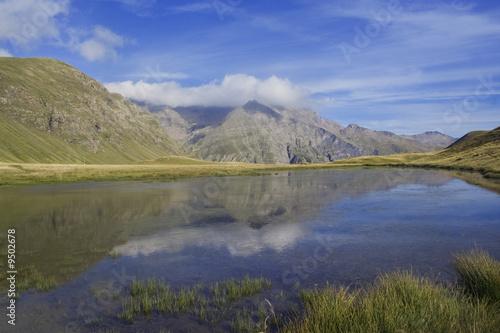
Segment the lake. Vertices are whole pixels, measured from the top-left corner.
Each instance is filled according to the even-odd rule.
[[[191,314],[175,316],[155,314],[138,318],[130,325],[118,317],[132,280],[162,279],[173,288],[206,285],[232,278],[263,277],[270,279],[271,287],[262,294],[235,303],[231,307],[258,308],[267,299],[275,312],[285,313],[298,302],[297,295],[301,289],[334,284],[358,286],[374,281],[379,274],[405,268],[441,281],[454,282],[456,277],[451,267],[453,252],[479,247],[500,259],[500,194],[469,184],[450,172],[414,169],[345,169],[339,170],[281,172],[263,176],[206,178],[163,183],[153,182],[116,182],[50,185],[0,188],[0,230],[3,255],[2,279],[5,284],[7,237],[7,229],[16,229],[16,263],[19,274],[28,268],[57,281],[58,287],[43,293],[28,291],[22,293],[16,304],[16,325],[14,331],[4,318],[0,324],[0,331],[27,332],[99,332],[167,332],[230,331],[231,312],[221,314],[219,321],[205,322]],[[2,296],[2,308],[7,305],[6,291]]]

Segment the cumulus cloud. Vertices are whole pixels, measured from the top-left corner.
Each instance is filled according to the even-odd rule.
[[[7,51],[1,48],[0,49],[0,57],[12,57],[12,55]]]
[[[90,31],[71,31],[70,34],[72,36],[71,40],[67,46],[72,50],[79,53],[82,56],[89,61],[101,61],[107,59],[115,60],[119,57],[116,49],[122,47],[129,42],[127,39],[102,26],[96,26]]]
[[[105,84],[108,90],[119,93],[127,98],[156,105],[168,105],[172,107],[197,105],[204,106],[236,106],[245,104],[248,100],[256,100],[262,103],[273,105],[295,106],[304,104],[309,95],[309,91],[292,83],[291,81],[273,76],[265,80],[260,80],[252,76],[241,74],[235,75],[226,75],[221,82],[216,81],[196,87],[182,87],[178,82],[148,83],[141,80],[135,83],[131,81],[109,83]]]
[[[45,38],[58,38],[59,34],[59,28],[55,17],[61,14],[67,13],[68,7],[68,1],[64,0],[5,0],[0,3],[0,40],[9,40],[13,47],[20,47],[27,48],[33,43]]]
[[[69,0],[5,0],[0,2],[0,41],[5,40],[9,41],[13,49],[19,48],[28,49],[34,46],[37,42],[49,40],[53,45],[68,48],[74,52],[77,52],[89,61],[94,61],[108,59],[114,60],[118,57],[116,49],[124,46],[129,41],[123,37],[102,26],[97,26],[90,30],[85,31],[68,28],[58,22],[60,17],[68,13],[70,5]],[[69,36],[69,42],[62,42],[68,36],[60,34],[64,29]],[[4,50],[1,54],[10,54]]]

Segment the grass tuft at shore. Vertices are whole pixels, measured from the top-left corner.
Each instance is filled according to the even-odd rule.
[[[499,262],[492,259],[483,252],[472,251],[455,256],[457,270],[464,289],[446,286],[416,275],[411,272],[401,271],[390,274],[381,275],[376,282],[364,289],[354,290],[341,286],[328,286],[324,289],[303,291],[300,296],[306,312],[287,324],[282,332],[407,332],[497,332],[500,325],[500,308],[498,303],[492,303],[489,295],[498,295],[500,274],[498,268]],[[491,279],[498,282],[487,283]]]
[[[123,301],[123,308],[121,314],[117,317],[131,324],[140,315],[148,316],[155,312],[166,314],[171,314],[177,316],[190,312],[203,321],[216,321],[219,314],[227,312],[224,308],[228,301],[234,302],[248,296],[258,294],[270,288],[270,281],[261,277],[259,278],[251,278],[247,275],[242,279],[238,280],[232,279],[222,282],[217,282],[207,287],[203,285],[199,285],[192,288],[183,287],[177,290],[173,290],[170,286],[159,280],[153,278],[146,281],[142,281],[132,280],[129,291],[131,297]]]
[[[500,305],[500,262],[491,257],[488,253],[480,249],[475,249],[468,251],[459,253],[454,255],[455,259],[454,269],[459,275],[459,283],[465,292],[475,298],[487,300],[489,302]]]
[[[23,291],[28,290],[32,288],[40,292],[44,292],[52,289],[58,286],[58,284],[55,278],[51,276],[47,277],[43,276],[34,266],[29,266],[21,270],[20,270],[18,278],[19,281],[17,286],[19,291]]]

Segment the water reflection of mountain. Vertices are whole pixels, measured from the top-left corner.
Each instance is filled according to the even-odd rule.
[[[404,184],[442,185],[453,178],[436,172],[417,170],[397,170],[393,169],[381,170],[369,169],[365,170],[343,170],[287,173],[272,177],[262,177],[245,181],[233,178],[225,190],[211,202],[214,206],[223,207],[226,212],[235,220],[257,228],[263,225],[280,221],[295,221],[305,214],[313,214],[332,202],[336,202],[347,197],[353,198],[376,191],[389,189]]]
[[[441,185],[453,178],[440,172],[420,170],[354,170],[345,170],[281,173],[273,176],[200,179],[169,183],[111,183],[59,185],[0,189],[1,230],[16,227],[21,261],[25,265],[33,265],[45,275],[53,275],[61,282],[72,278],[89,268],[104,257],[113,249],[129,254],[141,252],[148,253],[161,249],[177,251],[194,244],[211,246],[219,244],[235,254],[246,255],[267,247],[279,250],[291,245],[306,232],[296,222],[312,219],[324,207],[347,197],[356,197],[375,191],[389,189],[402,184],[416,183],[430,185]]]
[[[318,212],[326,206],[347,198],[355,198],[375,191],[386,190],[404,184],[421,184],[429,186],[439,186],[454,178],[439,172],[419,170],[386,170],[347,170],[285,173],[269,177],[243,178],[233,178],[224,183],[213,179],[210,184],[213,191],[194,190],[189,198],[178,206],[171,206],[165,211],[171,220],[182,221],[186,223],[136,238],[124,245],[116,247],[115,250],[126,255],[148,254],[158,251],[179,252],[190,246],[201,246],[209,248],[225,248],[234,256],[249,256],[268,248],[279,252],[294,245],[302,238],[313,233],[306,225],[297,222],[313,220]],[[339,244],[346,240],[340,239],[335,241]]]

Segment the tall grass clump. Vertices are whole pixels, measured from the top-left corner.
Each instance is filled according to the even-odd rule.
[[[239,280],[231,279],[222,283],[220,289],[221,295],[226,295],[230,301],[234,301],[246,296],[250,296],[261,292],[264,290],[269,288],[271,283],[270,280],[262,278],[250,278],[247,274],[243,279]]]
[[[56,279],[52,276],[45,276],[40,273],[33,265],[27,267],[20,270],[17,287],[21,291],[31,289],[33,288],[40,292],[45,292],[53,289],[58,286]]]
[[[305,314],[291,322],[284,328],[283,332],[405,332],[441,332],[445,333],[468,332],[496,332],[500,326],[500,315],[496,309],[488,305],[485,301],[472,299],[471,297],[462,295],[459,291],[437,284],[429,279],[415,276],[412,272],[397,272],[380,276],[376,282],[364,289],[353,291],[346,287],[336,287],[330,286],[321,290],[305,291],[300,295],[305,308]]]
[[[459,274],[459,283],[465,292],[476,298],[484,299],[492,303],[500,305],[500,262],[491,257],[487,252],[480,249],[474,249],[464,252],[458,253],[454,255],[455,263],[453,268]]]
[[[185,287],[173,289],[160,280],[154,279],[149,279],[146,281],[141,281],[133,280],[130,285],[129,290],[130,297],[123,302],[122,307],[122,312],[117,316],[130,323],[134,321],[136,317],[142,314],[146,316],[150,315],[154,312],[178,316],[182,314],[191,313],[200,319],[206,321],[210,318],[216,318],[218,313],[223,313],[228,312],[223,309],[229,301],[233,302],[247,296],[251,296],[262,292],[270,287],[270,280],[262,278],[250,278],[248,275],[239,280],[231,279],[227,281],[217,282],[207,287],[200,285],[190,288]]]

